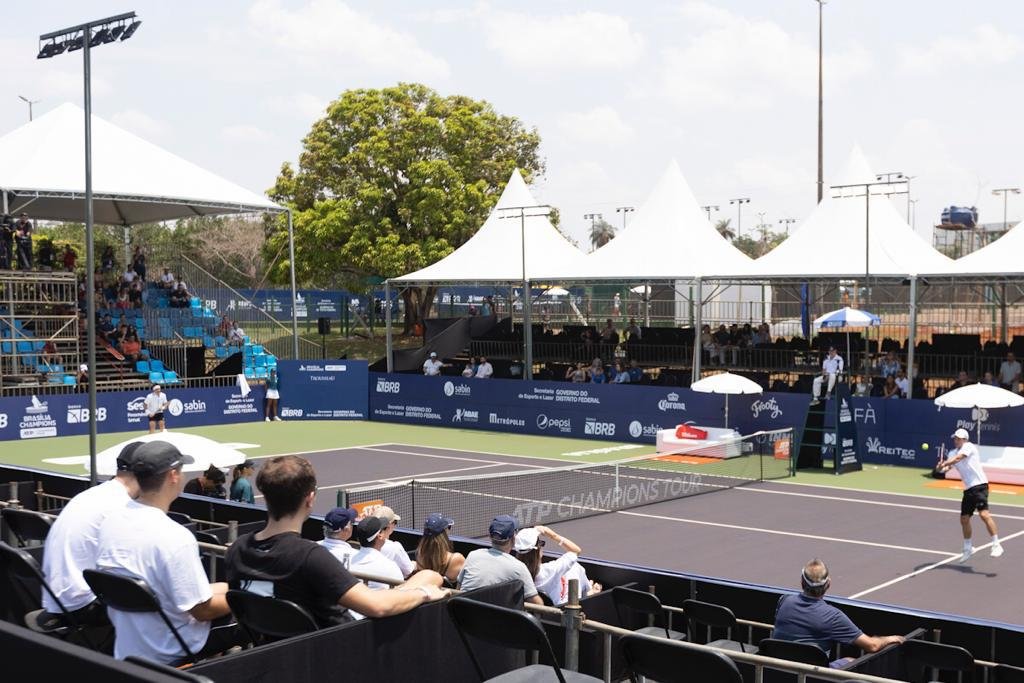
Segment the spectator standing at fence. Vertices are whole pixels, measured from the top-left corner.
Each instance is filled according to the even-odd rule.
[[[52,272],[56,259],[56,255],[52,241],[48,239],[41,240],[38,252],[38,262],[40,269],[48,272]]]
[[[148,418],[149,428],[149,432],[153,433],[158,429],[161,431],[166,431],[164,412],[168,405],[168,401],[159,384],[154,384],[151,392],[144,401],[144,405]]]
[[[992,557],[1000,557],[1003,553],[995,521],[991,515],[988,501],[989,489],[988,478],[982,467],[980,452],[976,446],[969,442],[970,432],[959,427],[952,436],[956,448],[952,451],[948,457],[940,461],[936,469],[941,473],[955,467],[961,476],[963,488],[960,519],[964,541],[960,563],[968,562],[973,552],[971,519],[976,510],[992,539],[990,553]]]
[[[358,515],[357,511],[352,508],[335,507],[324,516],[323,532],[325,538],[317,543],[327,549],[347,570],[350,566],[350,560],[357,550],[348,542],[352,537]]]
[[[460,573],[465,562],[465,557],[460,553],[454,552],[449,533],[453,527],[453,520],[439,513],[432,513],[425,519],[422,536],[417,547],[415,567],[417,571],[422,570],[433,570],[442,576],[446,586],[455,587]]]
[[[475,375],[476,378],[491,378],[493,374],[493,367],[484,356],[480,356],[479,363],[476,368]]]
[[[139,493],[137,482],[131,468],[135,451],[142,442],[132,442],[123,448],[116,458],[116,476],[102,484],[85,490],[72,498],[64,507],[47,534],[42,562],[44,574],[48,584],[63,606],[70,611],[73,621],[82,624],[108,624],[105,610],[84,580],[83,570],[95,568],[99,547],[99,536],[102,523],[111,512],[122,508]],[[47,591],[42,591],[43,611],[28,625],[35,630],[51,630],[55,627],[68,625],[60,607]]]
[[[772,638],[815,645],[828,654],[835,643],[855,646],[868,653],[876,652],[887,646],[904,642],[904,638],[898,635],[880,636],[867,636],[839,609],[825,602],[823,598],[831,585],[828,568],[821,560],[815,559],[806,564],[801,573],[802,593],[783,595],[777,605]],[[831,663],[834,667],[846,663],[846,658]]]
[[[502,515],[493,519],[489,527],[491,547],[478,549],[470,552],[458,577],[460,590],[470,590],[518,579],[523,584],[524,598],[527,602],[542,604],[535,584],[525,565],[511,555],[517,531],[517,523],[514,517]]]
[[[600,333],[600,340],[602,344],[618,344],[619,340],[619,336],[614,326],[612,319],[608,318],[604,327]]]
[[[954,389],[963,387],[967,386],[971,384],[970,378],[967,372],[961,369],[958,373],[957,378],[954,382],[950,389]]]
[[[255,472],[255,461],[251,460],[245,460],[244,462],[234,467],[232,475],[232,482],[230,488],[230,500],[240,502],[251,504],[255,504],[255,499],[252,486],[250,479]]]
[[[487,317],[494,315],[494,308],[493,297],[489,295],[484,298],[484,299],[481,305],[481,316]]]
[[[441,374],[441,370],[445,365],[437,358],[437,353],[432,351],[424,362],[422,367],[424,376],[437,376]]]
[[[226,480],[226,476],[223,471],[211,464],[201,475],[188,481],[184,487],[184,493],[222,499],[227,499],[227,492],[224,487]]]
[[[625,335],[627,340],[631,342],[639,342],[642,338],[642,331],[635,318],[630,318],[628,327],[627,327]]]
[[[827,394],[831,394],[835,386],[837,376],[843,372],[844,367],[842,357],[839,356],[834,346],[830,346],[826,357],[822,362],[822,371],[820,375],[814,378],[812,389],[814,403],[820,402],[822,389],[823,385],[827,384]]]
[[[256,479],[256,485],[263,495],[267,508],[267,525],[261,531],[242,535],[230,546],[224,561],[228,583],[232,587],[293,601],[309,610],[319,625],[326,626],[352,621],[349,608],[369,617],[384,617],[405,612],[425,602],[442,598],[446,594],[439,590],[441,576],[429,571],[419,572],[396,590],[374,591],[362,584],[322,546],[301,536],[302,526],[311,513],[316,498],[316,475],[309,461],[297,456],[276,456],[262,465]]]
[[[28,214],[23,212],[14,226],[14,234],[17,252],[17,261],[19,269],[24,270],[31,270],[33,265],[32,243],[33,225],[29,219]]]
[[[132,268],[141,281],[145,282],[147,272],[146,259],[145,253],[141,245],[137,245],[134,250],[132,258]]]
[[[537,526],[520,530],[516,535],[514,550],[517,558],[525,565],[532,576],[538,590],[549,598],[556,607],[568,601],[568,580],[579,579],[579,598],[601,591],[601,585],[589,580],[583,567],[578,562],[578,555],[581,551],[580,547],[569,539],[554,532],[545,526]],[[556,560],[542,563],[542,550],[546,542],[541,536],[550,539],[564,551]]]
[[[1010,351],[1006,354],[1006,359],[1001,363],[998,375],[999,383],[1001,387],[1015,393],[1019,392],[1022,369],[1020,362],[1016,360],[1014,352]]]
[[[724,324],[720,324],[718,329],[713,333],[714,342],[718,349],[718,354],[720,359],[720,363],[724,365],[726,362],[725,350],[731,350],[733,365],[736,361],[736,352],[732,337]]]
[[[397,527],[397,523],[401,521],[401,517],[395,513],[391,507],[382,505],[373,508],[368,512],[382,519],[382,530],[381,534],[384,540],[381,550],[382,554],[398,566],[404,578],[408,578],[415,570],[415,564],[409,557],[408,553],[401,543],[390,538]]]
[[[155,594],[164,612],[192,652],[207,655],[223,651],[242,642],[240,631],[230,620],[225,583],[210,583],[200,557],[198,544],[192,532],[166,516],[171,504],[180,494],[184,479],[181,467],[194,461],[168,442],[152,441],[137,447],[131,467],[139,488],[139,497],[110,514],[100,528],[97,569],[143,580]],[[108,609],[108,615],[115,628],[114,656],[120,659],[133,655],[165,664],[178,664],[187,655],[157,614]]]
[[[271,369],[266,384],[266,396],[265,421],[269,422],[274,421],[282,421],[278,414],[278,405],[280,397],[279,380],[276,369]]]

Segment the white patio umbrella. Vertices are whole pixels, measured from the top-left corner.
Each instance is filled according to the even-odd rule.
[[[569,290],[559,287],[551,287],[543,291],[542,296],[553,297],[566,296],[570,294]]]
[[[97,454],[97,475],[112,476],[116,474],[116,458],[123,448],[132,442],[166,441],[176,446],[183,454],[192,456],[196,462],[184,466],[183,471],[190,472],[201,472],[213,465],[221,469],[230,468],[245,461],[248,457],[234,446],[250,446],[250,444],[223,444],[205,437],[180,431],[170,431],[143,435],[126,440]],[[84,466],[88,472],[89,467],[87,462]]]
[[[881,324],[880,317],[869,312],[848,307],[829,312],[815,319],[814,324],[817,328],[836,329],[846,329],[847,353],[845,360],[847,372],[851,371],[852,363],[849,332],[849,328],[875,327]]]
[[[725,427],[728,428],[728,398],[730,394],[738,395],[749,394],[761,394],[764,390],[759,384],[743,376],[728,372],[724,372],[701,379],[691,385],[692,390],[704,393],[725,394]]]
[[[976,383],[949,391],[934,399],[934,403],[939,407],[962,408],[972,408],[972,419],[977,425],[977,439],[976,443],[980,444],[981,430],[981,423],[987,419],[987,409],[1014,407],[1024,405],[1024,397],[997,386]]]

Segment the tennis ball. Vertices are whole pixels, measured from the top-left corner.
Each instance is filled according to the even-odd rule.
[[[927,443],[922,443],[921,446],[922,450],[923,450],[927,451],[929,448],[929,444]]]

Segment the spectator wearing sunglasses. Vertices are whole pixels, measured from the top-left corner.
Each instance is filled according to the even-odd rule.
[[[416,570],[434,570],[443,577],[446,585],[454,587],[465,562],[465,557],[461,554],[453,551],[453,546],[448,534],[453,526],[453,520],[439,513],[433,513],[426,518],[423,529],[423,534],[417,548],[416,557]]]
[[[549,598],[554,606],[564,605],[568,600],[568,583],[570,579],[579,579],[579,598],[600,592],[601,585],[588,579],[584,567],[578,563],[578,555],[581,551],[580,547],[569,539],[559,535],[546,527],[538,525],[534,527],[520,530],[516,536],[515,545],[515,556],[524,563],[532,576],[538,590]],[[542,562],[542,554],[545,541],[542,536],[550,539],[565,551],[556,560]]]

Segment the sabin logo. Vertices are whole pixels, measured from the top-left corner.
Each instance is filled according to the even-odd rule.
[[[643,430],[643,424],[635,420],[630,423],[629,430],[630,435],[634,438],[638,438],[642,436]]]
[[[451,381],[446,381],[443,386],[443,391],[445,395],[449,397],[454,396],[468,396],[471,394],[471,390],[470,386],[462,384],[457,385]]]

